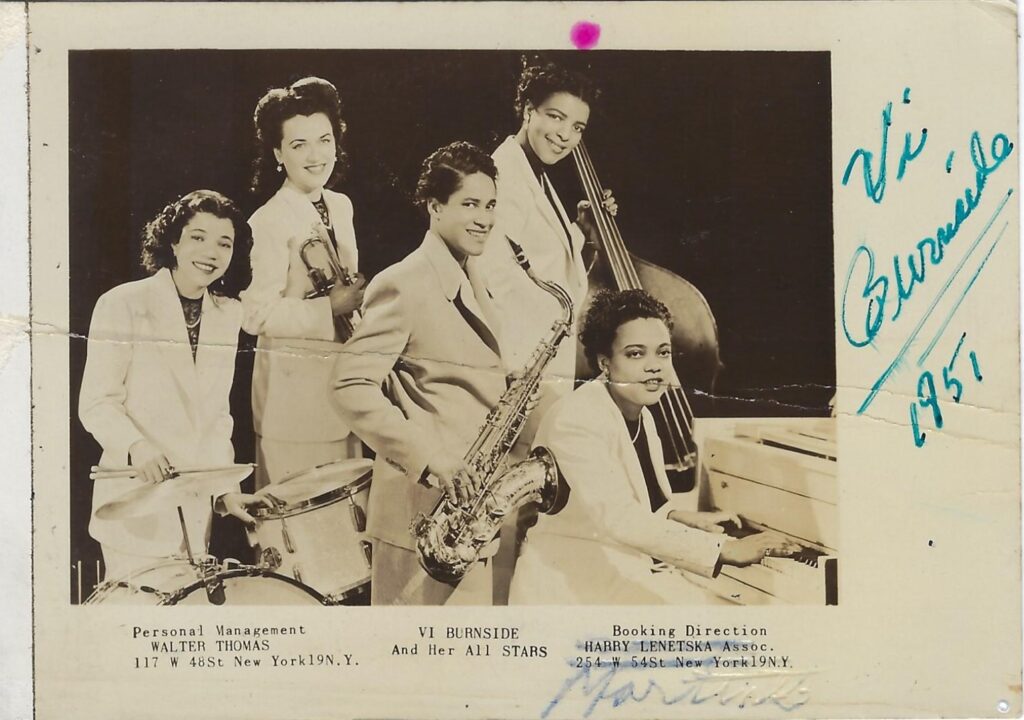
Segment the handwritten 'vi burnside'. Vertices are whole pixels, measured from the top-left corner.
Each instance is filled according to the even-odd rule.
[[[966,140],[974,180],[950,204],[952,219],[942,219],[907,252],[893,255],[880,270],[876,268],[876,253],[868,243],[858,245],[850,261],[843,290],[841,321],[846,340],[857,349],[871,346],[882,331],[900,320],[904,309],[928,285],[929,269],[941,267],[966,221],[986,203],[988,182],[1015,150],[1007,134],[1000,132],[985,141],[979,131],[973,131]],[[938,328],[917,359],[918,374],[915,400],[909,404],[909,419],[915,445],[922,448],[927,434],[921,430],[921,410],[930,411],[932,426],[941,430],[943,423],[940,400],[943,396],[959,404],[969,383],[983,381],[978,354],[972,350],[964,353],[970,362],[970,370],[956,364],[968,333],[962,330],[956,349],[940,371],[943,390],[939,391],[934,370],[924,366],[936,345],[944,335],[963,299],[967,296],[1009,224],[996,224],[1014,191],[1012,187],[988,203],[993,208],[990,216],[943,283],[934,289],[936,293],[888,366],[880,373],[856,411],[863,415],[895,371],[905,365],[905,356],[942,299],[986,239],[990,240],[969,272],[968,279],[940,321]],[[893,122],[893,105],[890,101],[882,110],[880,143],[878,153],[860,147],[853,152],[843,174],[842,184],[847,187],[859,166],[866,195],[875,205],[884,203],[889,179],[889,135]],[[925,150],[929,138],[926,127],[917,133],[905,131],[896,174],[896,182],[910,182],[908,168]],[[952,173],[956,150],[950,150],[945,161],[945,173]],[[902,104],[910,104],[910,88],[904,90]],[[988,234],[995,225],[998,229],[993,240]]]

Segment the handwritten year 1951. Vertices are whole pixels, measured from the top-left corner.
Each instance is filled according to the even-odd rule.
[[[925,444],[926,433],[921,430],[918,407],[931,410],[934,427],[938,430],[943,428],[943,420],[935,378],[931,370],[925,370],[918,379],[917,388],[917,400],[911,403],[909,408],[911,427],[916,447],[920,448]],[[960,402],[964,392],[964,383],[956,368],[956,362],[968,334],[963,333],[948,364],[942,367],[941,377],[944,389],[955,403]],[[976,352],[972,349],[967,353],[974,382],[982,382],[983,378]]]
[[[927,230],[905,249],[878,263],[870,241],[863,242],[854,252],[847,271],[840,312],[841,327],[848,343],[856,349],[871,347],[886,327],[892,331],[916,296],[918,303],[928,280],[955,250],[955,241],[991,192],[992,180],[1016,148],[1004,132],[993,133],[987,141],[977,129],[966,140],[970,180],[946,206],[945,218],[921,223]],[[892,376],[906,366],[905,358],[925,326],[961,274],[968,277],[949,306],[916,362],[918,370],[916,397],[910,405],[910,424],[916,448],[925,446],[926,433],[922,428],[930,413],[930,426],[939,431],[943,426],[942,401],[960,402],[970,383],[981,383],[982,375],[978,355],[973,349],[964,353],[971,369],[956,365],[966,334],[962,335],[950,361],[937,372],[925,366],[931,352],[942,339],[957,310],[972,288],[1010,223],[995,224],[1015,191],[1011,186],[993,200],[994,208],[977,236],[966,245],[958,261],[941,284],[936,285],[932,297],[893,358],[871,386],[856,412],[863,415]],[[873,205],[891,204],[889,185],[889,138],[895,115],[892,101],[884,106],[881,116],[881,133],[877,151],[859,148],[852,153],[841,180],[846,187],[860,168],[864,192]],[[895,181],[905,184],[922,169],[915,162],[915,173],[908,172],[911,164],[936,142],[924,127],[918,132],[904,132]],[[956,152],[950,149],[944,163],[945,174],[952,174]],[[902,105],[910,105],[910,87],[903,91]],[[988,232],[997,226],[994,239]]]

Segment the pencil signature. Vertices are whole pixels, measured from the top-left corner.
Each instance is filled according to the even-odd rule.
[[[604,668],[582,667],[567,679],[541,713],[541,718],[547,718],[562,702],[587,701],[581,717],[588,718],[599,708],[616,708],[628,703],[643,704],[650,703],[667,706],[682,703],[697,705],[708,703],[741,708],[749,706],[773,705],[787,712],[808,703],[810,690],[804,685],[809,673],[783,670],[728,672],[717,672],[710,670],[682,671],[671,676],[662,670],[658,675],[663,684],[654,679],[652,671],[620,664]]]

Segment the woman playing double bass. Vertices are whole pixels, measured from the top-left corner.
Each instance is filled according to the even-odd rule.
[[[645,289],[667,305],[676,321],[673,330],[673,365],[682,382],[665,394],[651,413],[665,436],[665,465],[672,472],[674,487],[693,487],[696,448],[693,438],[693,412],[682,385],[711,390],[720,367],[717,325],[705,298],[695,287],[674,272],[634,256],[619,233],[615,218],[618,209],[610,191],[603,188],[582,138],[597,94],[592,83],[581,75],[550,65],[525,69],[520,82],[517,109],[523,118],[520,132],[496,149],[494,156],[499,169],[499,205],[497,234],[506,233],[522,245],[539,275],[564,286],[573,297],[578,319],[585,309],[587,296],[602,287],[614,290]],[[508,310],[503,349],[513,361],[525,338],[535,336],[556,314],[556,309],[533,289],[521,287],[522,279],[510,271],[507,251],[496,243],[490,249],[498,306]],[[549,367],[550,381],[534,422],[538,422],[552,400],[573,388],[569,378],[583,378],[598,370],[588,366],[573,341],[565,341],[559,357]],[[543,169],[571,155],[587,199],[578,205],[577,223],[570,223]],[[592,267],[586,267],[580,251],[584,234],[597,253]],[[532,438],[534,425],[523,433],[523,441]]]
[[[519,80],[515,109],[521,123],[516,134],[507,138],[492,154],[498,173],[498,202],[494,234],[500,239],[506,235],[522,247],[537,277],[565,288],[578,311],[588,292],[587,270],[581,253],[586,240],[593,240],[595,230],[589,203],[583,201],[577,208],[575,220],[569,217],[545,170],[569,157],[581,140],[590,119],[591,109],[599,94],[594,84],[581,74],[549,63],[525,68]],[[558,302],[531,282],[516,264],[507,241],[490,243],[481,260],[502,321],[502,352],[510,369],[523,366],[538,342],[562,314]],[[528,443],[545,408],[559,396],[573,390],[576,364],[576,341],[571,337],[563,343],[556,358],[548,365],[541,403],[519,441]],[[612,214],[618,209],[610,191],[603,193],[602,204]]]

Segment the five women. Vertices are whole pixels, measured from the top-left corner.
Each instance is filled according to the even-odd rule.
[[[424,160],[415,197],[429,221],[420,247],[376,276],[363,294],[350,200],[328,188],[344,158],[339,148],[346,132],[335,87],[313,76],[264,94],[253,115],[260,152],[255,165],[254,191],[271,196],[252,215],[251,283],[236,302],[235,270],[247,265],[246,243],[234,204],[214,192],[196,191],[169,207],[148,227],[144,260],[153,277],[116,288],[101,298],[94,311],[81,404],[81,420],[104,448],[101,465],[132,464],[139,477],[95,485],[94,508],[144,482],[161,482],[175,465],[232,462],[231,421],[227,403],[240,327],[259,337],[252,387],[259,487],[281,481],[298,471],[360,454],[360,440],[376,452],[365,531],[372,540],[372,604],[492,603],[491,557],[480,559],[455,588],[424,576],[409,527],[418,513],[429,513],[443,492],[455,501],[481,489],[464,456],[505,389],[507,373],[523,367],[562,309],[530,280],[513,258],[508,239],[522,246],[536,276],[564,287],[579,311],[589,288],[582,250],[593,228],[585,202],[571,220],[544,171],[569,156],[581,139],[598,92],[587,78],[552,65],[525,70],[516,102],[521,127],[490,156],[466,141],[447,144]],[[766,551],[786,552],[784,540],[758,535],[741,540],[724,539],[720,524],[734,518],[692,511],[672,500],[653,423],[647,410],[673,381],[668,313],[659,302],[640,291],[598,296],[581,331],[588,357],[602,369],[601,377],[572,393],[577,363],[575,337],[565,341],[546,372],[545,396],[531,417],[544,420],[535,441],[552,451],[571,491],[567,506],[535,527],[513,580],[512,601],[556,603],[706,602],[703,592],[679,575],[652,576],[652,557],[709,577],[721,563],[754,563]],[[102,544],[109,577],[182,550],[182,536],[172,507],[150,517],[110,523],[94,517],[89,530]],[[193,546],[208,537],[212,503],[208,498],[182,501]],[[227,487],[215,494],[219,508],[250,522],[245,506],[267,501]],[[616,201],[608,193],[604,205],[614,214]]]

